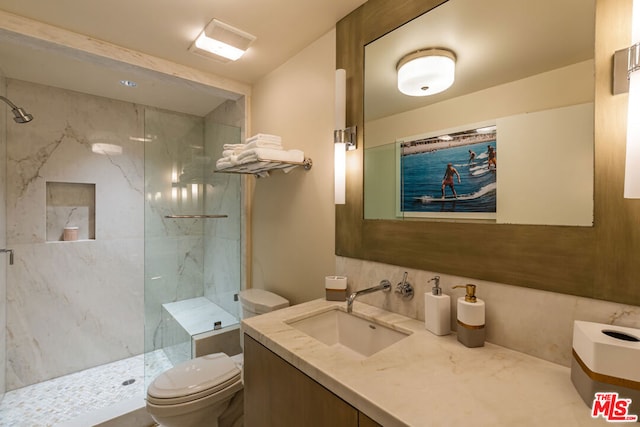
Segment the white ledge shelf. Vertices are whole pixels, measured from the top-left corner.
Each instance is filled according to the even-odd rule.
[[[294,162],[276,161],[263,159],[259,159],[256,161],[244,164],[237,165],[222,169],[217,169],[213,172],[220,173],[252,174],[258,177],[263,177],[268,176],[268,173],[275,170],[283,170],[286,174],[292,169],[302,165],[305,170],[310,170],[313,163],[310,158],[305,158],[303,162]]]

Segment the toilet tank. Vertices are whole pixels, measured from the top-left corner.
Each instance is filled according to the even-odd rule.
[[[242,312],[243,318],[249,318],[261,314],[284,308],[289,306],[289,301],[286,299],[274,293],[260,289],[247,289],[239,292],[239,297],[242,307]]]

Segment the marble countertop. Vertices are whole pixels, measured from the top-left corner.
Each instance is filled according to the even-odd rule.
[[[590,410],[577,393],[570,379],[570,369],[544,360],[488,343],[484,347],[468,348],[457,341],[455,334],[439,337],[425,330],[423,322],[355,301],[353,311],[357,315],[395,329],[413,331],[410,336],[367,358],[358,358],[348,351],[326,345],[285,323],[337,307],[344,310],[347,303],[320,299],[244,320],[242,326],[244,332],[331,391],[385,427],[398,426],[563,426],[607,425],[605,419],[591,419]]]

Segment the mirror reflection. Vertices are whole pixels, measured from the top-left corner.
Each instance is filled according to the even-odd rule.
[[[450,0],[365,47],[365,204],[365,219],[433,218],[447,220],[474,220],[499,223],[589,226],[593,225],[593,190],[594,0],[547,0],[534,2]],[[452,86],[427,97],[402,94],[398,85],[398,68],[416,57],[421,60],[432,60],[443,50],[453,61],[455,69]],[[402,85],[415,79],[417,95],[435,86],[433,65],[423,65],[416,68],[429,71],[429,77],[409,76]]]

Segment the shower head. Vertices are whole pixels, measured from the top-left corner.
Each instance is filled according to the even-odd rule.
[[[27,113],[21,108],[13,108],[12,111],[15,117],[14,116],[14,121],[18,123],[25,123],[29,122],[33,120],[33,116],[32,115]]]
[[[0,99],[6,103],[12,108],[12,112],[14,115],[14,121],[17,123],[27,123],[33,120],[33,115],[29,114],[23,109],[18,107],[14,104],[8,99],[0,95]]]

